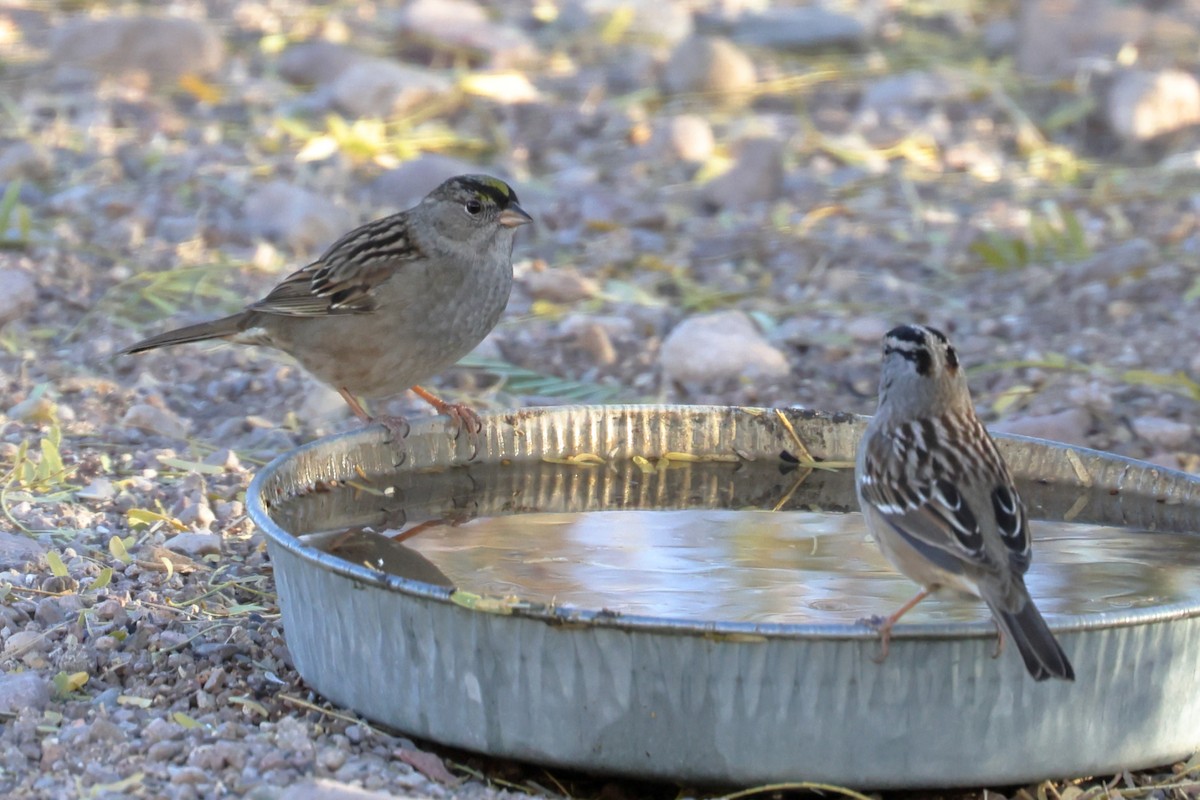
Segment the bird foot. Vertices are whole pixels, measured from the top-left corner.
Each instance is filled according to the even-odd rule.
[[[880,645],[879,652],[871,658],[875,663],[880,664],[884,662],[888,656],[892,626],[895,620],[891,618],[877,615],[858,619],[856,623],[874,629],[880,636]]]

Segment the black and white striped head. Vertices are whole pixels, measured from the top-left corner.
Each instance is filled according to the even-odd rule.
[[[895,327],[885,335],[883,341],[883,359],[879,399],[881,413],[886,407],[895,417],[912,418],[972,407],[965,375],[955,349],[944,334],[935,328],[911,324]]]

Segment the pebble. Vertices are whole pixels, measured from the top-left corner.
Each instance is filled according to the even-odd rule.
[[[77,499],[96,501],[106,501],[111,499],[116,495],[116,490],[111,480],[104,477],[99,477],[92,480],[85,486],[76,492]]]
[[[51,698],[50,683],[34,671],[0,673],[0,713],[9,714],[28,709],[40,711],[46,707]]]
[[[871,33],[865,20],[816,5],[797,7],[770,7],[759,13],[742,15],[735,24],[732,35],[737,41],[754,46],[787,51],[801,51],[830,46],[859,47],[868,41]]]
[[[596,296],[600,291],[600,287],[595,280],[580,273],[577,268],[568,266],[541,270],[531,270],[525,274],[524,282],[528,290],[535,298],[557,303],[576,303]]]
[[[882,318],[874,317],[855,317],[846,324],[845,332],[858,342],[866,344],[878,344],[889,329],[889,323]]]
[[[280,75],[286,80],[294,84],[313,86],[319,86],[331,83],[350,66],[365,57],[362,52],[343,44],[326,41],[317,40],[298,43],[287,48],[279,57],[278,68]]]
[[[537,52],[534,42],[520,28],[493,21],[484,6],[471,0],[414,0],[405,5],[399,16],[398,34],[402,47],[408,41],[424,47],[436,47],[457,55],[467,50],[485,58],[491,68],[509,68],[533,60]]]
[[[1176,69],[1158,71],[1130,70],[1117,74],[1108,92],[1105,115],[1110,129],[1121,139],[1128,142],[1144,142],[1177,130],[1200,123],[1200,83],[1192,74]]]
[[[187,74],[211,74],[222,66],[225,53],[222,38],[213,27],[203,22],[179,17],[137,16],[114,16],[102,19],[76,17],[54,33],[49,61],[54,65],[80,67],[105,75],[121,75],[131,72],[142,72],[161,82],[172,82]]]
[[[196,532],[182,532],[167,540],[164,545],[170,550],[195,559],[199,559],[205,555],[221,553],[223,540],[220,534]]]
[[[174,439],[186,439],[190,428],[190,422],[180,417],[173,412],[160,407],[145,403],[140,403],[131,406],[122,417],[121,424],[128,427],[132,427],[150,433]]]
[[[668,124],[668,139],[670,148],[674,155],[685,162],[702,163],[707,161],[712,155],[715,149],[715,138],[711,124],[701,115],[685,114],[672,117]]]
[[[39,143],[18,141],[0,149],[0,183],[20,179],[39,181],[49,180],[53,173],[54,161],[47,149]]]
[[[866,87],[860,103],[860,110],[886,111],[897,106],[940,103],[966,96],[971,87],[959,76],[934,70],[914,70],[877,79]]]
[[[392,60],[375,57],[368,57],[351,63],[329,84],[330,94],[334,104],[343,112],[354,117],[387,117],[402,114],[430,98],[450,92],[454,83],[448,78],[432,71],[401,64]]]
[[[3,653],[5,657],[19,658],[28,653],[44,652],[47,648],[46,634],[41,631],[33,631],[25,630],[15,632],[9,635],[4,642]]]
[[[408,796],[376,792],[357,787],[353,785],[323,778],[315,778],[296,783],[289,787],[279,796],[279,800],[417,800]]]
[[[1084,408],[1073,408],[1049,414],[1022,416],[1000,421],[989,426],[989,431],[1016,434],[1072,444],[1087,445],[1087,433],[1092,421],[1091,414]]]
[[[750,91],[756,83],[757,75],[753,60],[736,45],[724,38],[708,36],[697,36],[683,41],[675,48],[663,69],[663,86],[667,92],[676,94],[699,93],[714,95],[723,100],[749,101]]]
[[[1194,433],[1193,425],[1165,418],[1149,416],[1141,416],[1133,419],[1131,424],[1136,435],[1159,448],[1169,450],[1176,450],[1184,448],[1190,441]]]
[[[464,160],[436,153],[426,153],[382,173],[369,185],[368,192],[375,203],[399,210],[413,207],[429,192],[447,179],[461,174],[476,173],[480,171],[478,166]]]
[[[245,225],[251,234],[283,242],[295,250],[306,253],[325,247],[354,226],[354,220],[350,212],[324,195],[283,180],[274,180],[255,190],[246,200],[243,207]]]
[[[781,378],[789,373],[790,366],[785,355],[767,342],[748,315],[740,311],[723,311],[686,319],[674,328],[663,342],[659,360],[667,380],[686,385],[710,385],[734,379]]]
[[[42,563],[48,548],[44,545],[27,535],[0,531],[0,570],[19,570],[30,564],[37,564]]]
[[[774,201],[781,196],[783,185],[783,145],[777,138],[755,137],[741,141],[736,160],[730,169],[704,185],[701,189],[701,201],[709,210],[742,209],[754,203]]]
[[[23,269],[11,268],[0,268],[0,328],[22,317],[34,308],[37,302],[36,286],[31,275]]]

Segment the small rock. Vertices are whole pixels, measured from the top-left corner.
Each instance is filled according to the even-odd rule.
[[[88,741],[95,743],[121,743],[126,741],[127,736],[121,728],[111,721],[103,717],[99,717],[90,724],[88,734]]]
[[[757,77],[753,60],[732,42],[719,37],[699,36],[682,41],[675,49],[663,69],[663,84],[666,91],[676,94],[689,93],[701,93],[718,96],[726,100],[749,101],[749,90],[754,87]]]
[[[19,570],[29,564],[40,564],[49,548],[26,535],[10,533],[5,531],[0,531],[0,570]]]
[[[1091,424],[1091,415],[1085,408],[1072,408],[1050,414],[1018,417],[995,423],[988,428],[993,432],[1010,433],[1078,445],[1087,445],[1087,431]]]
[[[688,162],[703,163],[711,157],[715,148],[715,139],[711,125],[703,116],[687,114],[673,117],[668,124],[669,147],[679,159]]]
[[[132,405],[122,418],[122,424],[151,433],[174,439],[186,439],[191,424],[167,409],[144,403]]]
[[[307,41],[290,46],[279,57],[278,67],[281,77],[294,84],[310,86],[318,86],[331,83],[351,65],[366,57],[363,53],[346,45],[325,41]]]
[[[41,711],[48,705],[51,696],[50,683],[34,672],[26,671],[24,672],[10,672],[0,674],[0,712],[8,714],[30,709]]]
[[[889,76],[873,81],[865,90],[860,105],[860,109],[882,112],[898,106],[906,106],[941,103],[966,96],[970,89],[969,85],[957,75],[935,71],[915,70]]]
[[[600,290],[599,286],[592,278],[582,275],[575,267],[562,267],[553,269],[533,270],[526,273],[524,284],[535,298],[558,303],[575,303],[596,296]]]
[[[738,378],[778,378],[787,375],[790,369],[786,356],[768,343],[748,316],[740,311],[725,311],[686,319],[674,328],[664,340],[659,359],[667,379],[678,383],[708,385]]]
[[[1080,286],[1086,283],[1094,283],[1099,282],[1110,283],[1130,278],[1143,268],[1155,263],[1159,256],[1158,248],[1150,241],[1144,238],[1134,238],[1113,245],[1085,260],[1068,266],[1065,271],[1070,284]]]
[[[845,327],[846,333],[850,335],[855,341],[873,345],[880,342],[889,329],[889,323],[878,317],[856,317],[848,322]]]
[[[89,484],[76,492],[76,497],[83,500],[106,501],[115,496],[116,490],[111,480],[104,477],[97,477],[89,482]]]
[[[325,196],[282,180],[275,180],[255,190],[246,200],[243,209],[246,225],[251,234],[281,241],[300,252],[312,252],[315,248],[326,246],[353,226],[353,217],[348,211]]]
[[[0,149],[0,183],[20,179],[39,181],[49,180],[53,172],[54,159],[44,146],[39,143],[23,141],[19,141]]]
[[[1118,74],[1108,92],[1106,114],[1109,126],[1118,137],[1129,142],[1143,142],[1185,127],[1200,123],[1200,83],[1192,74],[1179,70],[1169,69],[1156,72],[1132,70]]]
[[[395,796],[389,793],[379,793],[329,779],[318,778],[307,780],[294,784],[283,791],[277,800],[398,800]]]
[[[184,729],[180,725],[162,718],[153,718],[145,727],[142,732],[142,737],[150,743],[179,739],[184,735]]]
[[[220,554],[223,542],[222,538],[218,533],[184,532],[176,535],[165,542],[165,546],[170,550],[195,559],[201,559],[204,555],[215,554]]]
[[[742,15],[736,24],[732,35],[735,40],[749,45],[787,51],[803,51],[821,47],[840,46],[857,47],[866,44],[871,32],[864,20],[815,5],[799,7],[777,8],[769,7],[761,13]]]
[[[489,65],[496,68],[512,67],[533,59],[537,51],[531,39],[518,28],[493,21],[485,7],[470,0],[415,0],[406,5],[400,13],[398,30],[401,46],[411,44],[445,50],[457,55],[467,51],[487,60]]]
[[[1017,26],[1015,20],[1006,18],[991,21],[983,27],[981,36],[984,49],[989,56],[996,58],[1010,54],[1014,51],[1018,38]]]
[[[404,112],[432,97],[448,93],[453,89],[453,83],[447,78],[431,71],[405,65],[383,58],[368,57],[352,63],[343,70],[330,85],[330,91],[334,104],[342,111],[351,116],[390,117]]]
[[[446,180],[457,175],[478,172],[478,167],[470,162],[436,153],[423,154],[381,174],[369,185],[368,191],[375,202],[384,206],[405,209],[415,206],[427,193]]]
[[[9,635],[4,643],[3,652],[4,657],[18,658],[28,653],[45,651],[47,645],[46,634],[40,631],[18,631]]]
[[[556,27],[577,32],[592,32],[618,13],[630,15],[628,30],[636,32],[637,39],[661,45],[671,46],[691,35],[695,28],[692,12],[687,3],[665,2],[658,0],[560,0]]]
[[[1186,423],[1158,417],[1150,417],[1145,416],[1132,419],[1132,427],[1137,436],[1162,449],[1171,450],[1182,449],[1192,438],[1194,431],[1192,426]]]
[[[32,277],[24,270],[13,268],[1,268],[0,273],[0,328],[13,321],[22,317],[36,306],[37,300],[36,287]]]
[[[730,209],[742,209],[751,204],[772,201],[780,197],[783,186],[783,144],[774,138],[757,137],[744,140],[739,147],[736,161],[730,169],[701,187],[701,199],[704,205],[711,210]]]
[[[190,503],[177,514],[178,521],[187,526],[196,529],[207,529],[217,518],[207,502]]]
[[[120,75],[131,72],[143,72],[160,82],[172,82],[186,74],[211,74],[217,71],[224,61],[224,45],[221,37],[212,26],[199,21],[176,17],[130,16],[101,19],[77,18],[69,22],[54,34],[49,62],[59,66],[82,67],[104,75]]]

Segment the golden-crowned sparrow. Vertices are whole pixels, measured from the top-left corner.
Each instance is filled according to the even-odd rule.
[[[270,346],[290,354],[310,373],[336,389],[360,420],[372,421],[355,396],[386,397],[411,389],[441,412],[450,415],[460,432],[465,425],[472,434],[479,430],[479,417],[467,406],[443,402],[417,385],[451,365],[478,345],[497,323],[507,303],[512,285],[512,249],[515,229],[532,221],[507,183],[485,175],[463,175],[447,180],[411,209],[369,223],[341,237],[316,261],[288,276],[265,297],[232,316],[173,330],[141,341],[120,352],[136,353],[164,346],[213,339]],[[407,427],[401,418],[378,418],[393,431]]]
[[[1031,538],[1025,509],[1000,453],[974,411],[965,375],[955,350],[940,330],[907,324],[890,330],[883,339],[883,360],[878,409],[859,446],[856,469],[858,499],[870,529],[885,556],[901,572],[925,588],[889,618],[870,620],[882,636],[881,653],[885,658],[891,629],[900,617],[937,588],[949,588],[981,598],[990,608],[1000,633],[1013,639],[1031,676],[1039,681],[1052,677],[1074,681],[1074,669],[1027,592],[1023,577],[1031,561]]]

